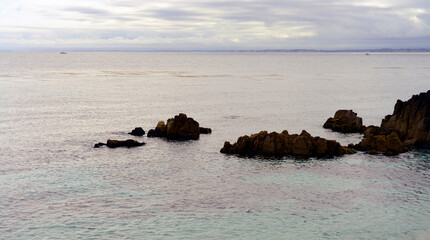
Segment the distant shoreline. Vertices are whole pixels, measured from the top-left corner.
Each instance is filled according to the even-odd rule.
[[[119,52],[218,52],[222,52],[255,53],[430,53],[430,48],[408,49],[400,49],[382,48],[377,49],[338,49],[334,50],[314,49],[271,49],[249,50],[181,50],[167,49],[163,50],[157,49],[152,50],[146,49],[147,50],[139,49],[30,49],[0,50],[0,52],[65,52]]]

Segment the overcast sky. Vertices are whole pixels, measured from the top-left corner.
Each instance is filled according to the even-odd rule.
[[[325,49],[386,48],[430,48],[430,0],[225,0],[153,0],[149,1],[123,0],[0,0],[0,50],[33,49],[80,49],[187,50],[276,49],[295,49],[300,48]]]

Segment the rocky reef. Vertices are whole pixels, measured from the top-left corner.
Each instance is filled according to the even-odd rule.
[[[320,157],[330,157],[339,156],[345,154],[351,154],[355,152],[353,149],[342,146],[337,142],[333,140],[328,140],[318,137],[313,137],[308,133],[304,129],[300,135],[294,134],[289,134],[286,129],[282,133],[262,131],[256,134],[249,136],[246,135],[239,137],[236,143],[232,144],[228,141],[224,143],[224,147],[220,151],[221,153],[230,154],[237,154],[243,156],[251,156],[258,155],[270,157],[275,156],[279,157],[286,156],[291,156],[299,158]]]
[[[137,127],[129,133],[128,134],[135,136],[142,136],[146,133],[145,132],[141,127]]]
[[[398,100],[394,107],[394,111],[392,115],[387,115],[382,121],[381,128],[390,131],[396,132],[404,143],[411,146],[426,147],[430,146],[430,89],[429,91],[421,93],[417,95],[413,95],[412,98],[405,102]]]
[[[357,144],[349,144],[347,148],[334,140],[329,140],[319,137],[314,137],[304,130],[299,134],[290,134],[285,129],[282,133],[262,131],[258,133],[239,137],[236,143],[225,142],[221,152],[227,154],[235,154],[243,156],[253,156],[258,155],[272,157],[290,156],[300,158],[316,157],[320,158],[331,157],[355,153],[354,149],[374,154],[380,153],[391,156],[408,151],[408,147],[430,147],[430,91],[415,95],[407,101],[398,100],[391,115],[387,115],[382,121],[380,127],[374,126],[365,127],[362,123],[362,118],[358,117],[356,113],[351,110],[338,110],[332,118],[327,119],[323,127],[344,133],[365,133],[362,141]],[[201,134],[209,134],[213,131],[209,128],[200,127],[198,122],[182,113],[167,120],[167,124],[163,121],[159,121],[156,127],[148,131],[148,137],[160,137],[172,140],[197,140]],[[132,139],[121,141],[108,139],[106,143],[96,143],[93,148],[104,146],[112,148],[121,147],[133,147],[145,145]],[[139,127],[130,132],[131,135],[140,136],[144,135],[145,131]]]
[[[200,128],[199,123],[192,118],[188,118],[186,114],[181,113],[173,118],[167,119],[167,124],[163,121],[159,121],[155,129],[149,130],[147,136],[150,137],[161,137],[166,138],[172,140],[195,140],[199,139],[200,133],[211,133],[211,128]]]
[[[365,127],[363,126],[361,117],[357,117],[357,113],[356,113],[351,110],[338,110],[333,117],[328,118],[323,126],[325,128],[330,129],[337,132],[346,133],[361,133],[363,132]]]
[[[123,141],[119,140],[114,140],[108,139],[106,144],[100,142],[94,145],[94,148],[99,148],[102,146],[106,146],[110,148],[125,147],[129,147],[127,148],[142,146],[146,144],[143,142],[139,142],[132,139],[128,139]]]

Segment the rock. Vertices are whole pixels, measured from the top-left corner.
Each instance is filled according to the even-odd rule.
[[[400,139],[407,144],[417,146],[430,146],[430,90],[417,95],[413,95],[412,98],[405,102],[398,100],[394,108],[394,111],[392,115],[387,115],[382,121],[381,128],[388,131],[393,131],[398,133]]]
[[[373,135],[388,135],[392,133],[392,131],[375,126],[371,125],[367,127],[365,127],[364,133],[364,137],[366,137],[372,134]]]
[[[101,142],[97,143],[94,145],[94,148],[100,148],[102,146],[106,146],[106,144]]]
[[[213,131],[209,128],[200,127],[199,130],[201,135],[202,134],[211,134],[212,132]]]
[[[271,157],[272,156],[280,157],[285,156],[291,156],[300,158],[319,157],[331,157],[346,154],[351,154],[355,152],[354,150],[340,145],[339,143],[333,140],[328,140],[318,137],[312,137],[310,134],[303,130],[300,135],[294,134],[290,135],[285,129],[282,133],[262,131],[256,134],[252,134],[251,136],[247,136],[247,135],[239,137],[236,143],[232,144],[228,141],[224,143],[224,147],[220,151],[221,153],[230,154],[237,154],[243,156],[250,156],[259,155]]]
[[[391,156],[406,152],[408,149],[401,141],[396,132],[392,132],[390,133],[384,132],[377,127],[370,129],[368,128],[365,133],[365,136],[360,143],[356,144],[354,147],[356,150],[368,152],[370,154],[374,154],[381,153],[385,155]]]
[[[325,123],[322,127],[327,128],[337,132],[348,133],[359,133],[363,132],[364,128],[362,123],[362,119],[361,117],[357,117],[357,114],[351,110],[338,110],[335,114],[333,118],[330,117]]]
[[[129,147],[127,148],[141,146],[145,145],[146,144],[142,142],[142,143],[136,141],[132,139],[128,139],[124,141],[117,140],[113,140],[109,139],[108,141],[107,139],[107,147],[111,148],[124,147]]]
[[[135,136],[142,136],[146,133],[145,132],[141,127],[137,127],[129,133],[128,134]]]
[[[150,129],[148,132],[147,136],[150,137],[166,137],[167,135],[167,127],[164,122],[165,121],[159,121],[155,129]]]
[[[188,118],[186,114],[181,113],[173,118],[168,119],[166,125],[163,120],[158,123],[156,128],[148,131],[148,137],[164,137],[171,140],[195,140],[199,139],[199,136],[202,131],[206,133],[211,133],[211,128],[200,128],[199,123],[192,118]]]
[[[168,139],[177,140],[196,140],[199,138],[200,132],[199,123],[192,118],[188,118],[185,114],[180,114],[172,118],[167,120],[167,137]]]
[[[124,141],[117,140],[113,140],[109,139],[106,144],[100,142],[94,145],[94,148],[99,148],[102,146],[106,146],[110,148],[125,147],[131,148],[129,147],[135,147],[145,145],[145,143],[143,142],[141,143],[136,141],[132,139],[128,139]]]

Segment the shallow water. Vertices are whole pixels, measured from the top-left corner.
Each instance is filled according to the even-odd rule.
[[[298,133],[304,128],[313,135],[338,140],[343,144],[357,143],[361,136],[357,134],[343,135],[322,128],[324,121],[338,109],[352,109],[362,117],[365,125],[379,125],[382,118],[392,112],[397,99],[407,100],[413,95],[430,89],[430,54],[346,54],[214,53],[134,53],[72,52],[66,55],[53,53],[0,52],[0,197],[0,239],[56,239],[60,238],[109,239],[400,239],[427,239],[430,234],[430,155],[428,151],[414,151],[394,157],[372,156],[361,153],[327,160],[249,159],[223,155],[219,151],[225,141],[235,141],[239,136],[265,130]],[[165,120],[181,112],[187,113],[205,127],[212,127],[212,135],[202,135],[198,142],[174,142],[127,135],[134,127],[141,126],[147,131],[160,120]],[[108,139],[132,138],[148,143],[142,147],[130,149],[93,149],[93,144]]]

